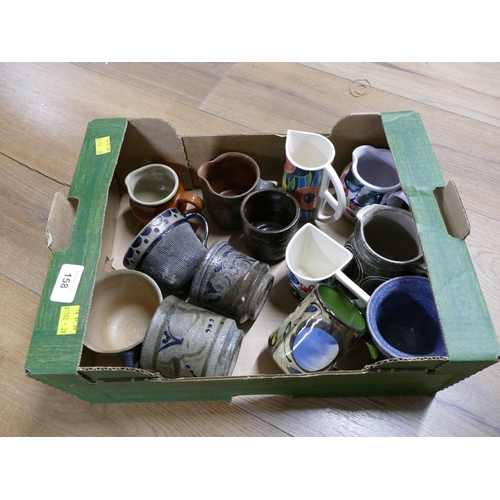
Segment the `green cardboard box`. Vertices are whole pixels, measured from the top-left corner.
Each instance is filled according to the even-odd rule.
[[[290,376],[280,372],[267,351],[267,340],[270,334],[297,305],[288,288],[286,266],[284,261],[270,267],[276,279],[269,298],[256,321],[243,324],[245,336],[236,366],[231,377],[166,379],[154,372],[121,366],[119,358],[93,353],[82,344],[96,276],[122,268],[123,253],[140,229],[131,219],[124,180],[129,171],[151,162],[165,163],[175,168],[185,189],[199,189],[196,168],[226,151],[240,151],[252,156],[260,166],[262,177],[280,182],[284,159],[285,135],[178,136],[172,126],[163,120],[152,118],[94,120],[89,123],[68,198],[59,193],[55,195],[47,228],[47,243],[52,252],[50,263],[25,366],[27,376],[93,403],[230,399],[236,395],[277,394],[298,397],[364,396],[410,394],[433,394],[497,362],[500,348],[465,242],[470,227],[453,182],[445,185],[419,114],[410,111],[378,114],[352,114],[336,123],[329,136],[336,149],[334,167],[339,173],[350,160],[353,149],[361,144],[390,148],[417,224],[448,352],[448,357],[382,360],[374,363],[361,342],[340,371]],[[354,228],[348,220],[342,220],[329,225],[317,223],[320,228],[343,243]],[[211,240],[227,238],[234,247],[242,241],[239,232],[225,232],[211,223]]]

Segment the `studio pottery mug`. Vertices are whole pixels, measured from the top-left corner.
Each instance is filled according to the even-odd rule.
[[[377,148],[367,145],[356,147],[352,154],[352,162],[346,166],[341,175],[341,179],[345,194],[346,202],[346,216],[354,221],[356,214],[362,207],[374,204],[378,204],[402,207],[408,205],[408,200],[402,189],[392,155],[390,150]]]
[[[209,311],[181,300],[174,296],[168,296],[160,305],[154,314],[146,333],[141,352],[140,365],[143,369],[160,372],[165,378],[230,376],[236,363],[242,342],[243,332],[238,328],[234,320]]]
[[[240,207],[243,200],[250,192],[260,189],[276,187],[271,181],[265,181],[260,178],[260,169],[254,159],[247,155],[237,152],[227,152],[212,160],[201,165],[197,172],[200,179],[202,194],[208,211],[213,221],[220,227],[226,229],[238,229],[242,227],[242,222],[240,212]]]
[[[209,227],[208,222],[202,214],[196,212],[184,214],[180,213],[176,208],[170,208],[158,215],[143,228],[130,245],[123,259],[123,264],[126,268],[140,271],[150,276],[167,291],[174,294],[186,291],[197,268],[207,252],[206,246],[209,234]],[[201,219],[204,234],[201,240],[189,222],[192,217]]]
[[[313,290],[269,337],[268,342],[268,348],[274,360],[285,373],[309,373],[333,370],[358,339],[366,332],[366,322],[362,314],[352,302],[344,295],[327,284],[317,284]]]
[[[153,163],[134,170],[127,175],[125,182],[129,196],[130,207],[133,214],[141,223],[146,224],[168,208],[177,208],[181,213],[200,212],[204,207],[204,200],[191,193],[186,192],[174,170],[166,165]],[[193,208],[188,208],[189,204]]]
[[[351,262],[344,270],[345,274],[369,295],[382,283],[397,276],[417,275],[427,277],[427,269],[415,221],[411,212],[401,208],[378,205],[368,205],[357,212],[355,226],[352,235],[347,239],[345,246],[353,255]]]
[[[447,356],[447,352],[436,306],[429,279],[419,276],[403,276],[389,280],[378,287],[371,297],[366,312],[367,322],[371,337],[378,351],[388,358],[408,358],[434,356]]]
[[[288,243],[297,231],[300,217],[300,208],[296,199],[289,193],[280,188],[255,191],[246,196],[242,203],[240,212],[243,223],[244,240],[252,256],[264,262],[274,262],[284,258]]]
[[[249,319],[255,320],[259,314],[267,299],[272,287],[274,280],[268,264],[260,262],[237,250],[223,240],[217,240],[210,248],[200,263],[193,278],[190,290],[190,302],[204,308],[234,319],[239,323],[243,323]]]
[[[292,130],[288,130],[285,145],[285,160],[282,185],[285,190],[291,193],[298,200],[301,210],[300,221],[307,221],[318,220],[322,222],[333,222],[337,220],[343,215],[345,207],[345,194],[339,177],[333,168],[332,163],[335,156],[335,148],[329,139],[319,134]],[[336,197],[329,191],[330,182],[333,186]],[[327,203],[333,211],[330,215],[325,209]]]
[[[162,294],[159,287],[153,279],[146,275],[137,271],[125,269],[109,272],[97,278],[94,287],[84,339],[84,345],[95,352],[103,354],[118,354],[124,366],[134,367],[135,363],[134,356],[144,339],[150,321],[162,300]]]

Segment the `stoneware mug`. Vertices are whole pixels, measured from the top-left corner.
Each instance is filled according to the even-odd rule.
[[[190,377],[208,377],[227,376],[231,375],[237,360],[243,337],[243,332],[238,328],[234,320],[209,311],[181,300],[174,296],[168,296],[160,305],[154,314],[147,331],[141,350],[140,365],[143,369],[160,372],[162,376],[169,378]]]
[[[200,212],[204,207],[203,199],[191,193],[186,192],[174,170],[165,164],[153,163],[134,170],[127,175],[125,182],[129,196],[130,207],[133,214],[144,225],[168,208],[177,208],[181,213]]]
[[[143,341],[149,324],[157,308],[162,300],[161,290],[154,280],[145,274],[132,270],[118,270],[104,274],[96,279],[83,344],[94,352],[108,354],[118,354],[125,366],[135,366],[133,356],[137,348]]]
[[[243,323],[249,319],[255,320],[259,314],[267,299],[274,281],[274,277],[270,272],[270,268],[268,264],[260,262],[237,250],[224,240],[217,240],[210,248],[200,263],[193,278],[190,290],[190,302],[204,308],[234,319],[239,323]]]
[[[448,356],[429,279],[418,276],[402,276],[390,280],[379,286],[371,296],[366,312],[368,328],[374,343],[378,350],[387,358],[408,358],[434,356]]]
[[[394,206],[401,208],[408,205],[408,200],[401,186],[391,151],[386,149],[380,149],[367,145],[356,147],[352,154],[352,162],[347,165],[341,175],[341,181],[344,188],[346,203],[346,215],[349,219],[354,220],[357,212],[363,207],[373,204],[378,204]]]
[[[415,221],[411,212],[401,208],[385,206],[375,204],[364,207],[357,212],[354,230],[344,246],[353,254],[353,258],[344,270],[345,274],[369,295],[382,283],[397,276],[414,275],[427,277],[427,268]]]
[[[267,189],[253,192],[246,196],[242,203],[240,212],[243,223],[244,240],[252,256],[264,262],[274,262],[284,258],[288,243],[297,231],[300,217],[300,207],[296,199],[290,194],[281,189]]]
[[[333,370],[358,339],[364,335],[366,330],[366,322],[363,315],[353,303],[344,295],[327,284],[317,284],[312,291],[271,335],[268,340],[268,348],[274,360],[285,373],[309,373]]]
[[[343,188],[339,177],[333,168],[332,163],[335,156],[335,148],[329,139],[319,134],[288,129],[285,146],[285,160],[282,183],[283,188],[294,195],[298,201],[301,209],[301,221],[307,221],[318,220],[322,222],[333,222],[337,220],[343,215],[345,208],[345,197]],[[327,203],[333,211],[330,215],[325,210]],[[330,192],[329,185],[333,185],[335,196]]]
[[[127,268],[143,272],[151,277],[169,293],[180,293],[186,291],[199,264],[208,252],[206,246],[209,234],[209,227],[208,222],[202,214],[196,212],[185,214],[180,213],[178,209],[170,208],[158,215],[143,228],[130,245],[123,259],[123,265]],[[197,234],[188,221],[194,217],[202,221],[204,233],[201,241]]]
[[[242,227],[242,222],[240,212],[240,207],[243,200],[250,192],[260,189],[269,188],[274,188],[276,184],[261,179],[259,167],[253,158],[245,154],[237,152],[227,152],[212,160],[201,165],[197,172],[200,179],[202,194],[208,211],[213,221],[220,227],[226,229],[238,229]]]

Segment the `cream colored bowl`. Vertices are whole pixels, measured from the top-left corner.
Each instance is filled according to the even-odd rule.
[[[147,275],[138,271],[130,270],[117,270],[104,275],[98,278],[95,284],[84,341],[84,345],[95,352],[104,353],[117,353],[127,351],[139,345],[144,339],[148,326],[155,312],[162,300],[161,290],[154,280]]]

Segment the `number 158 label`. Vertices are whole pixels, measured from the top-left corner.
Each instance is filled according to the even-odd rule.
[[[85,266],[69,264],[62,265],[52,292],[50,299],[53,302],[70,303],[74,300],[84,268]]]

